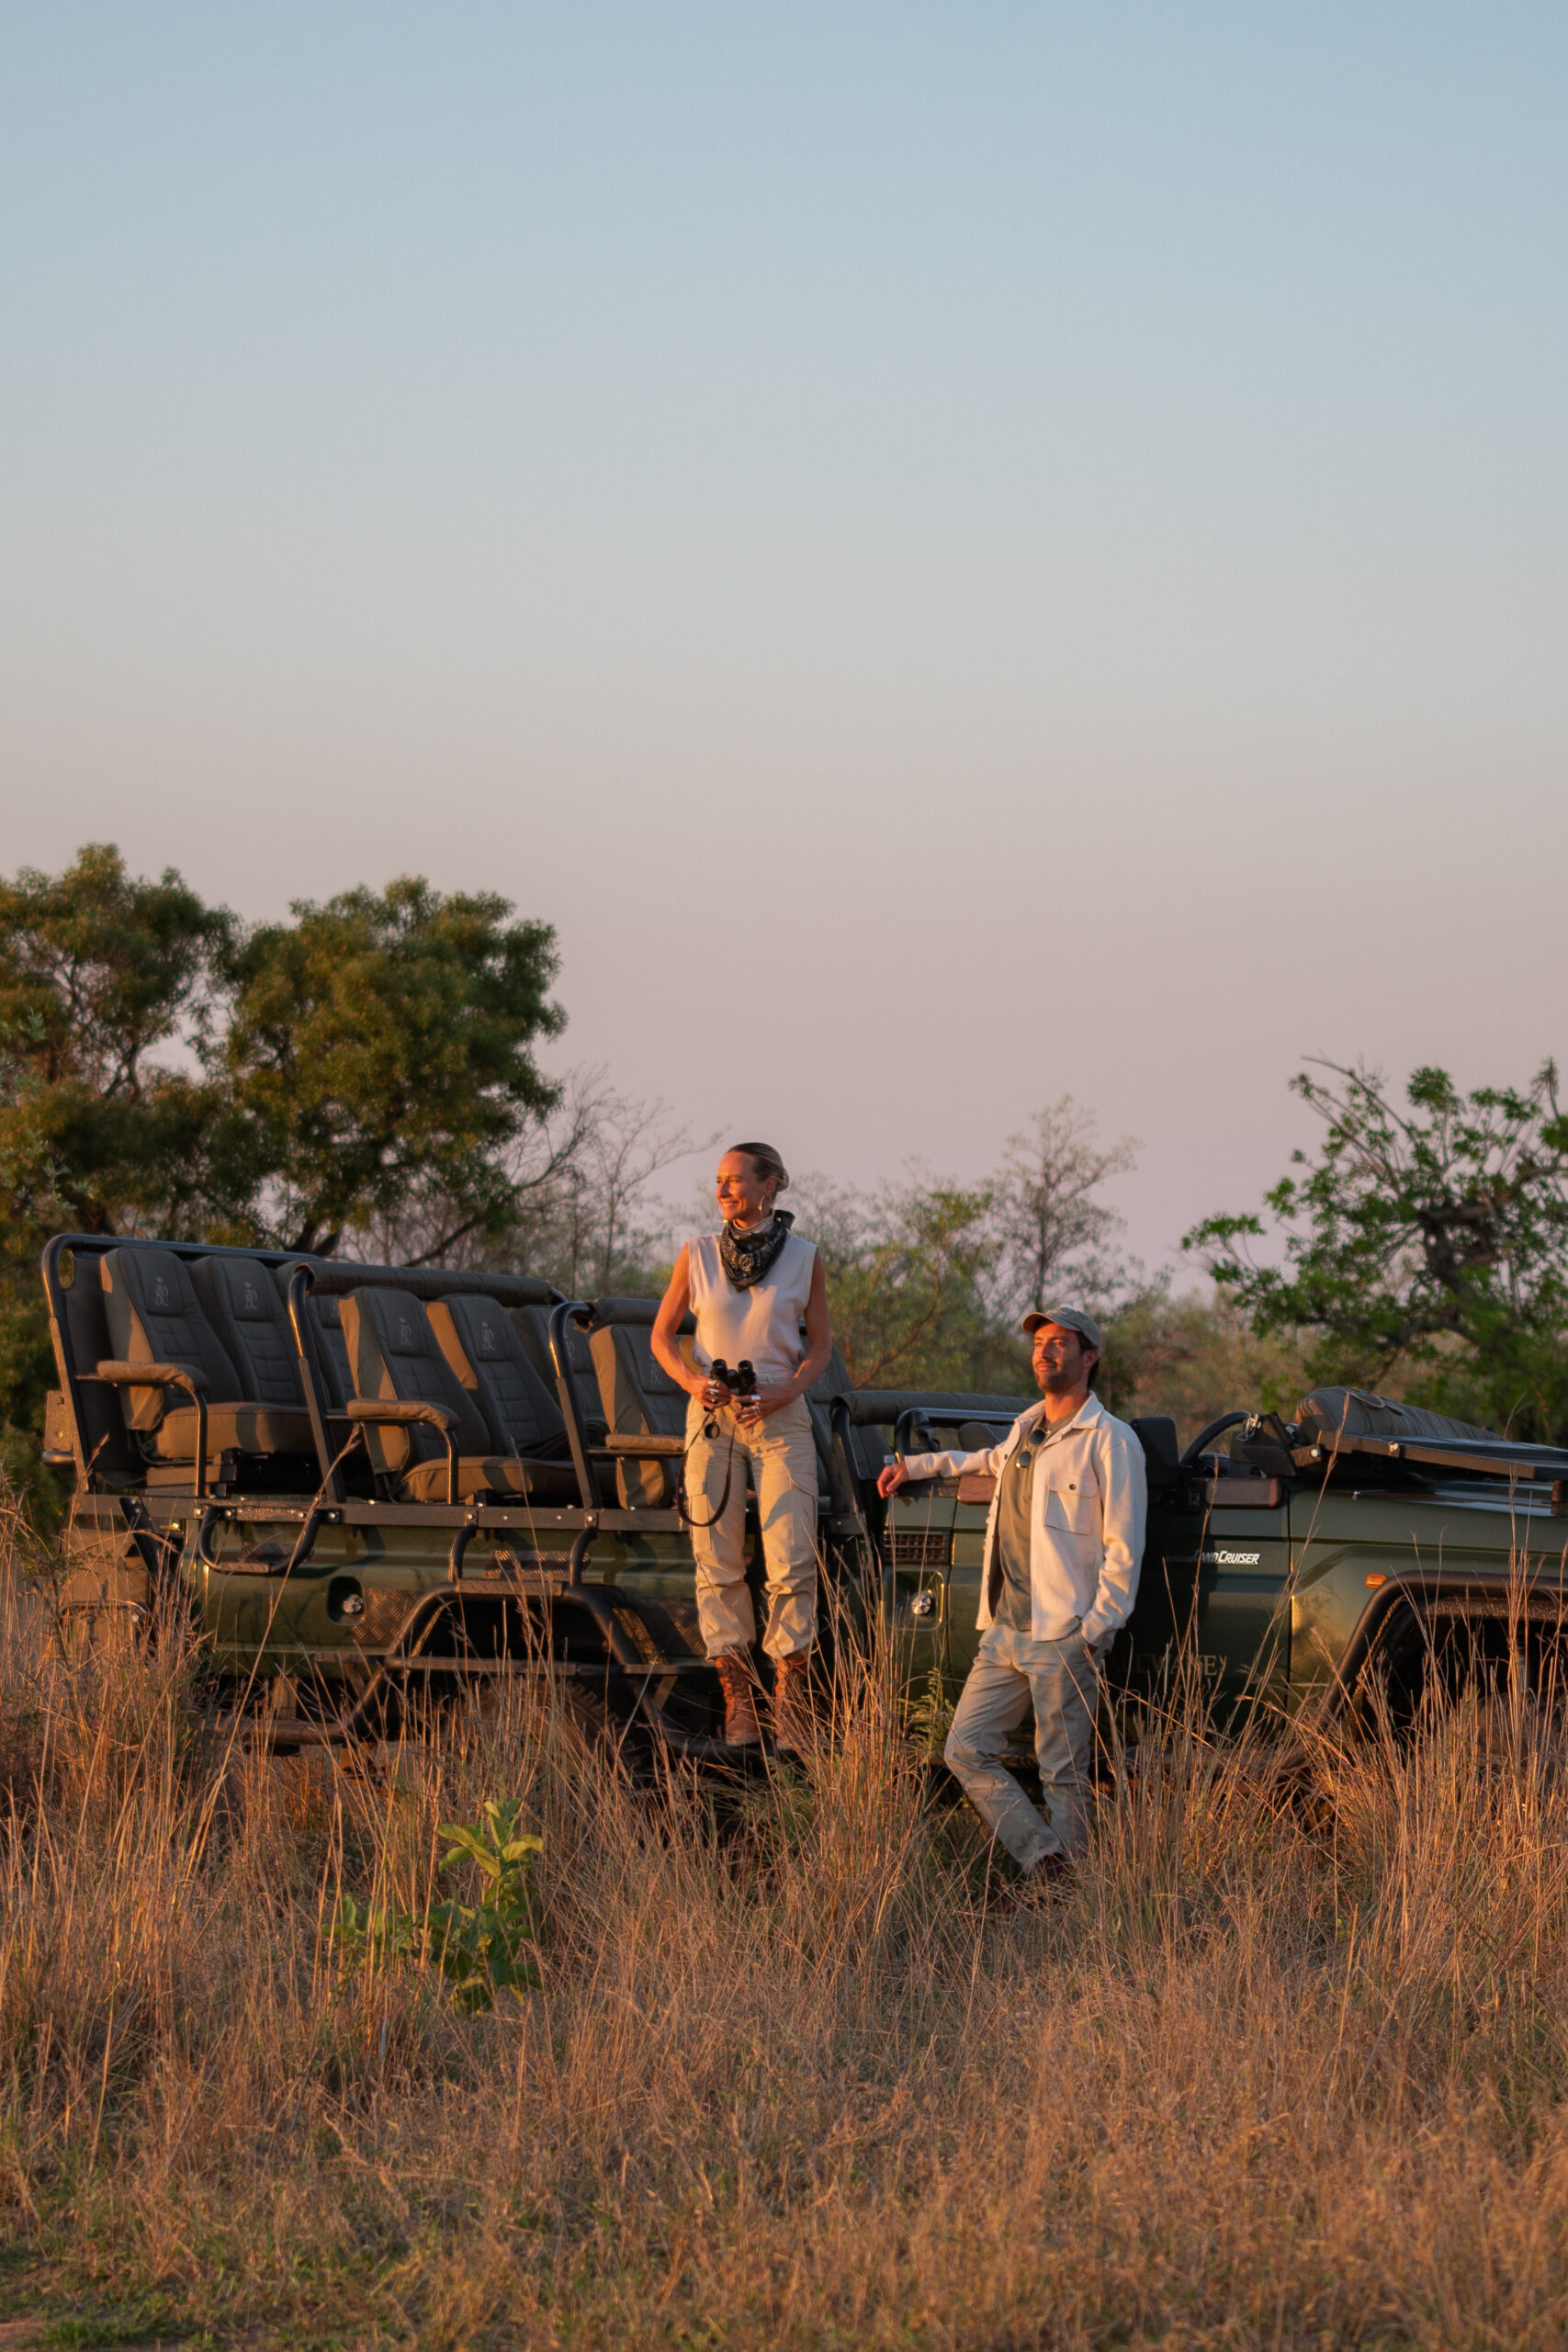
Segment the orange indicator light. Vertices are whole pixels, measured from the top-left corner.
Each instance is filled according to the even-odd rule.
[[[1369,1589],[1374,1589],[1385,1584],[1388,1579],[1386,1574],[1380,1572],[1374,1572],[1367,1575],[1365,1578],[1365,1587]]]

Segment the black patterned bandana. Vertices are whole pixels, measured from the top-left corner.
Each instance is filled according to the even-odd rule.
[[[782,1251],[794,1221],[793,1213],[775,1211],[770,1222],[748,1232],[740,1232],[733,1224],[726,1224],[720,1238],[720,1254],[728,1279],[738,1291],[752,1287],[768,1273]]]

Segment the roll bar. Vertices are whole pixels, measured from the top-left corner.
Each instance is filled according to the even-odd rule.
[[[587,1302],[564,1300],[552,1309],[548,1323],[548,1342],[560,1407],[584,1510],[592,1512],[597,1509],[597,1496],[590,1462],[587,1434],[570,1358],[567,1325],[571,1322],[585,1329],[593,1311]]]
[[[918,1431],[929,1437],[931,1427],[952,1426],[973,1421],[1004,1431],[1011,1428],[1019,1415],[1009,1409],[978,1409],[965,1405],[950,1408],[910,1406],[899,1414],[895,1430],[895,1453],[901,1459],[913,1450],[910,1442]]]
[[[296,1265],[288,1282],[287,1303],[300,1368],[301,1384],[318,1457],[321,1493],[333,1504],[343,1504],[345,1493],[328,1436],[319,1363],[316,1353],[313,1328],[306,1302],[314,1283],[314,1267],[304,1261]]]

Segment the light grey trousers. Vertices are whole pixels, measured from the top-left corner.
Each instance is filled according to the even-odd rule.
[[[1084,1841],[1100,1678],[1097,1665],[1080,1634],[1075,1631],[1059,1641],[1038,1641],[1009,1626],[988,1628],[959,1700],[945,1747],[945,1760],[985,1824],[1026,1871],[1049,1856],[1074,1857]],[[1045,1809],[1043,1815],[998,1759],[1032,1702],[1035,1719],[1035,1747]]]

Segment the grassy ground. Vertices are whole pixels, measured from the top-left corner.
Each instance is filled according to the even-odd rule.
[[[1272,1799],[1264,1758],[1181,1731],[1100,1810],[1092,1860],[1046,1915],[998,1917],[966,1816],[937,1813],[869,1687],[851,1731],[813,1781],[765,1783],[728,1823],[692,1780],[637,1791],[547,1715],[468,1723],[440,1750],[409,1748],[351,1777],[324,1760],[256,1762],[209,1749],[189,1730],[179,1651],[62,1659],[39,1589],[13,1575],[0,1604],[0,2313],[40,2313],[59,2345],[202,2334],[221,2344],[639,2346],[1561,2346],[1568,2327],[1568,1780],[1558,1737],[1528,1722],[1455,1717],[1405,1755],[1321,1755],[1322,1804],[1308,1816]],[[434,1887],[438,1824],[517,1792],[544,1839],[543,1990],[468,2021],[418,1965],[349,1966],[327,1932],[340,1892],[422,1907]]]

